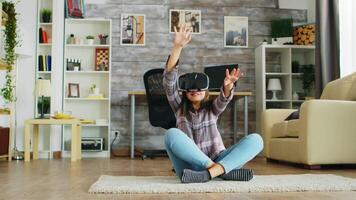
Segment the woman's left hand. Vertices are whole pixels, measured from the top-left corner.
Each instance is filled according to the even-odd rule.
[[[242,74],[239,68],[237,69],[235,68],[230,72],[230,74],[228,69],[226,69],[226,75],[224,81],[224,88],[227,87],[229,87],[226,89],[232,89],[234,83],[238,80],[239,80],[240,77],[243,76],[243,72]]]
[[[228,69],[226,69],[226,75],[224,81],[224,93],[226,97],[230,96],[232,90],[234,86],[234,83],[239,80],[239,78],[243,76],[243,74],[238,67],[238,69],[235,68],[230,72],[230,74]]]

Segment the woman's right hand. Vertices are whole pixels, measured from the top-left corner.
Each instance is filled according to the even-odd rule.
[[[183,24],[178,32],[176,26],[174,26],[175,35],[174,42],[174,46],[184,48],[191,40],[192,39],[191,34],[191,28],[189,28],[185,25],[187,24]]]

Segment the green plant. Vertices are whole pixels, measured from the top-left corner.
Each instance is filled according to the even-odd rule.
[[[90,40],[88,39],[94,39],[95,37],[91,35],[87,35],[89,36],[86,36],[86,39]]]
[[[13,84],[13,78],[11,72],[16,59],[15,48],[18,44],[17,37],[17,21],[15,7],[14,3],[6,1],[2,3],[3,9],[7,14],[8,16],[8,20],[5,26],[4,32],[5,38],[5,45],[4,43],[5,51],[5,62],[6,62],[8,66],[6,71],[5,82],[5,86],[0,90],[1,96],[3,96],[5,103],[10,103],[16,101],[16,97],[14,93],[15,86]]]
[[[90,90],[93,94],[96,87],[96,84],[92,84],[91,88],[90,86]]]
[[[301,67],[301,71],[303,74],[302,78],[304,93],[305,91],[305,95],[307,95],[309,94],[312,87],[313,82],[314,84],[315,76],[314,65],[310,64],[311,65],[304,65]]]
[[[45,22],[49,22],[51,18],[52,14],[52,11],[49,9],[42,9],[41,12],[42,18],[44,23]]]
[[[50,112],[50,97],[44,97],[43,100],[43,113],[45,114],[49,114]],[[42,98],[38,98],[38,102],[37,106],[38,110],[38,113],[42,113]]]
[[[293,33],[293,19],[291,18],[289,19],[280,19],[272,20],[271,23],[271,34],[272,38],[287,37],[292,37]]]

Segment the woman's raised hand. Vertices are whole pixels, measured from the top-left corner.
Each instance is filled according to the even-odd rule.
[[[175,36],[174,41],[174,45],[182,48],[186,46],[191,40],[192,39],[191,34],[191,28],[188,28],[186,24],[183,24],[178,32],[176,26],[174,26]]]
[[[230,74],[228,69],[226,69],[226,75],[224,81],[224,87],[227,87],[227,89],[232,89],[234,83],[242,76],[243,76],[243,74],[240,70],[239,68],[237,69],[235,68],[230,72]]]

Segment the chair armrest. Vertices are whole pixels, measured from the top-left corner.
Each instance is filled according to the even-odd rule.
[[[300,110],[301,130],[300,137],[302,144],[301,150],[306,157],[304,159],[310,164],[314,164],[311,162],[322,162],[327,163],[331,159],[350,160],[348,156],[353,156],[354,160],[356,160],[355,152],[356,152],[356,101],[328,100],[310,100],[303,103]]]
[[[264,111],[263,111],[262,115],[261,124],[261,134],[263,138],[264,142],[264,155],[268,157],[269,155],[269,140],[271,139],[272,133],[272,128],[275,123],[281,122],[285,120],[292,112],[297,111],[294,109],[268,109]]]

